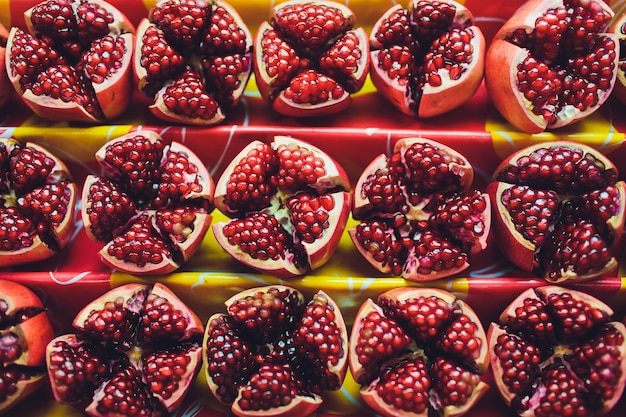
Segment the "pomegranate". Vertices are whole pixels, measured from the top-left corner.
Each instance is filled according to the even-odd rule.
[[[348,334],[341,312],[333,300],[320,289],[307,303],[303,294],[296,289],[281,285],[247,289],[226,300],[227,313],[216,313],[209,318],[203,342],[206,377],[210,390],[219,401],[230,406],[233,413],[238,416],[304,416],[313,413],[322,403],[322,393],[337,390],[341,387],[347,370]]]
[[[132,75],[130,70],[134,44],[134,27],[122,12],[103,0],[46,0],[27,10],[24,14],[27,32],[15,26],[10,32],[7,47],[8,54],[6,68],[15,90],[37,116],[56,121],[75,121],[91,123],[99,123],[116,118],[128,107],[132,92]]]
[[[5,70],[6,51],[6,47],[8,36],[8,32],[4,26],[0,22],[0,108],[2,108],[10,98],[10,89],[11,89],[7,74]]]
[[[498,31],[487,52],[485,73],[488,92],[496,108],[514,127],[528,133],[536,133],[568,125],[584,118],[599,108],[610,95],[616,78],[619,55],[619,43],[615,34],[609,32],[609,24],[614,12],[601,0],[532,0],[524,3]]]
[[[589,279],[616,272],[617,261],[613,255],[617,250],[624,226],[624,213],[626,204],[625,183],[618,180],[618,171],[611,161],[599,151],[585,145],[566,141],[556,141],[548,143],[541,143],[519,150],[504,160],[493,175],[493,182],[489,184],[487,189],[494,208],[494,235],[503,254],[524,271],[531,271],[553,283],[569,280]]]
[[[487,195],[476,189],[472,189],[473,169],[465,157],[449,147],[431,140],[420,138],[404,138],[397,142],[391,155],[381,155],[374,159],[361,175],[355,187],[352,215],[359,223],[348,231],[353,243],[369,263],[381,272],[417,281],[433,280],[455,274],[468,267],[471,254],[479,252],[486,247],[491,223],[490,202]]]
[[[198,125],[212,125],[220,123],[240,100],[252,71],[252,36],[249,30],[234,8],[224,1],[192,0],[159,0],[152,6],[147,17],[139,23],[133,65],[136,84],[140,92],[151,99],[150,111],[159,119],[170,122]]]
[[[626,104],[626,11],[621,16],[613,21],[611,28],[611,32],[615,33],[619,41],[619,49],[620,53],[615,84],[612,94],[616,96],[623,104]]]
[[[47,315],[45,307],[39,298],[28,288],[21,284],[0,279],[0,414],[4,413],[23,400],[40,387],[45,380],[45,347],[55,336],[52,326]]]
[[[34,143],[23,144],[12,138],[0,138],[0,267],[29,263],[49,258],[60,252],[69,242],[75,229],[74,211],[78,190],[66,166],[61,160],[44,148]]]
[[[306,273],[325,264],[332,255],[346,226],[350,212],[351,200],[349,180],[344,170],[328,155],[318,148],[300,140],[283,136],[276,136],[270,145],[256,140],[247,145],[226,168],[216,184],[215,204],[218,209],[233,220],[213,224],[213,231],[217,241],[226,252],[246,265],[278,277],[289,277]]]
[[[472,308],[445,290],[425,288],[396,288],[379,295],[376,302],[369,298],[362,304],[355,318],[350,337],[349,350],[349,368],[356,382],[361,385],[360,396],[373,410],[387,417],[404,416],[461,416],[471,409],[489,387],[481,380],[489,365],[487,338],[481,323]]]
[[[613,311],[601,301],[583,292],[554,286],[544,286],[522,292],[502,313],[498,322],[490,325],[488,334],[491,365],[497,387],[505,402],[522,416],[592,416],[608,412],[620,398],[626,381],[626,327],[620,322],[612,320]]]
[[[356,17],[347,6],[337,2],[320,0],[309,1],[292,0],[275,5],[268,20],[259,25],[255,39],[255,77],[258,88],[263,98],[272,104],[273,109],[283,115],[294,117],[307,117],[334,114],[347,108],[351,100],[351,94],[360,91],[367,77],[369,66],[369,47],[366,33],[363,28],[355,28]]]
[[[72,323],[77,333],[58,336],[47,345],[46,358],[48,374],[55,400],[81,408],[93,417],[116,416],[160,416],[175,410],[182,402],[202,364],[202,348],[201,343],[204,327],[199,318],[170,290],[161,283],[152,285],[140,284],[127,284],[113,289],[86,305],[76,316]]]
[[[370,72],[371,80],[378,91],[401,112],[410,116],[431,117],[445,113],[461,105],[474,94],[482,82],[484,70],[485,39],[480,29],[473,22],[473,15],[464,5],[452,0],[411,0],[407,8],[399,4],[394,5],[383,14],[375,24],[370,35],[371,63]]]
[[[87,235],[93,240],[107,243],[98,253],[104,264],[120,271],[135,274],[166,274],[177,269],[194,255],[204,238],[212,219],[214,183],[207,169],[196,155],[187,147],[175,141],[167,145],[155,131],[141,131],[127,134],[112,140],[101,147],[95,155],[104,172],[104,176],[88,175],[85,181],[82,194],[82,217]]]

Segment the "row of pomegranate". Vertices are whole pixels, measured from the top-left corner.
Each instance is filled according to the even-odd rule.
[[[74,334],[55,335],[42,302],[24,285],[0,280],[0,324],[2,347],[0,358],[0,414],[14,407],[48,380],[55,401],[77,407],[92,416],[167,416],[181,406],[201,367],[208,383],[207,402],[213,397],[238,416],[308,416],[321,406],[327,392],[341,389],[348,370],[360,388],[360,398],[381,416],[461,416],[471,411],[493,382],[507,405],[521,416],[589,417],[610,412],[622,397],[626,380],[626,328],[602,301],[583,292],[550,285],[524,290],[486,330],[471,306],[446,291],[424,287],[392,289],[362,303],[349,333],[339,306],[321,290],[308,299],[295,288],[279,285],[246,289],[225,301],[226,311],[213,313],[204,324],[188,306],[163,284],[125,284],[86,304],[73,320]]]
[[[453,0],[412,0],[407,7],[395,5],[380,17],[369,35],[356,25],[356,17],[346,5],[324,0],[291,0],[275,6],[254,37],[235,9],[223,1],[187,0],[158,0],[136,29],[123,14],[102,0],[47,0],[24,12],[26,30],[15,27],[0,40],[0,62],[6,58],[6,73],[16,92],[36,114],[49,119],[101,123],[123,114],[136,90],[148,99],[151,112],[164,121],[183,124],[212,125],[222,122],[240,99],[253,71],[261,95],[277,113],[294,117],[319,116],[340,112],[349,106],[352,94],[360,91],[368,75],[379,92],[402,112],[419,118],[443,114],[467,101],[484,81],[494,105],[513,126],[525,132],[536,133],[574,123],[598,109],[614,91],[618,98],[626,101],[626,76],[620,43],[626,41],[625,16],[618,17],[603,0],[533,0],[525,2],[501,28],[488,45],[470,10]],[[7,96],[8,86],[0,85],[0,99]]]
[[[343,234],[347,232],[358,251],[381,275],[424,281],[459,275],[470,266],[472,257],[492,244],[519,269],[555,283],[617,274],[626,209],[625,187],[613,162],[600,152],[586,145],[567,141],[545,142],[521,149],[501,162],[484,191],[474,187],[474,170],[467,159],[449,146],[424,138],[404,138],[397,141],[392,153],[379,155],[365,168],[354,186],[341,166],[320,148],[292,137],[276,136],[271,143],[252,141],[231,160],[216,183],[195,153],[181,143],[164,141],[157,132],[144,130],[130,133],[106,142],[95,154],[101,175],[89,174],[78,186],[62,160],[40,145],[0,138],[0,165],[2,196],[0,215],[0,267],[47,259],[67,247],[78,222],[92,240],[103,244],[97,256],[111,269],[138,275],[168,274],[182,267],[197,251],[210,229],[222,249],[247,267],[282,278],[304,275],[323,266],[331,259]],[[213,223],[213,209],[217,208],[227,219]],[[74,221],[78,200],[82,222]],[[357,224],[347,227],[351,215]]]

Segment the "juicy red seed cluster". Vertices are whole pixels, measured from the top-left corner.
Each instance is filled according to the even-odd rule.
[[[237,53],[245,50],[247,41],[245,32],[238,24],[233,17],[221,6],[217,6],[209,18],[210,25],[204,37],[203,44],[203,50],[207,53],[211,54],[220,53]]]
[[[188,370],[191,360],[188,355],[181,355],[177,352],[166,352],[162,351],[153,353],[144,359],[144,370],[146,381],[152,393],[159,396],[164,399],[168,399],[179,389],[181,380],[188,374]]]
[[[340,360],[345,356],[343,335],[336,321],[337,317],[333,305],[329,303],[325,298],[318,296],[311,301],[306,307],[302,315],[299,325],[294,333],[294,341],[298,346],[303,357],[314,363],[320,360],[333,366],[337,366]]]
[[[552,416],[556,413],[563,415],[581,416],[590,415],[589,411],[586,407],[584,401],[581,397],[582,387],[579,380],[574,377],[564,365],[558,365],[545,372],[542,378],[542,382],[545,387],[546,391],[541,397],[538,405],[534,412],[537,417],[547,417]]]
[[[37,230],[39,234],[44,233],[52,228],[57,226],[66,219],[71,192],[66,184],[47,184],[33,190],[18,198],[17,203],[23,213],[30,216],[37,224]]]
[[[84,43],[88,42],[106,35],[110,30],[108,26],[114,23],[115,18],[111,12],[95,3],[85,2],[81,2],[76,9],[78,40]]]
[[[378,211],[386,213],[404,212],[409,211],[402,191],[400,179],[387,168],[382,169],[378,169],[375,173],[368,176],[361,190],[361,194],[366,197],[373,211]]]
[[[504,190],[501,196],[501,202],[506,208],[514,224],[517,231],[527,240],[537,246],[541,246],[545,238],[549,235],[551,226],[554,224],[554,219],[560,206],[558,196],[555,191],[545,190],[537,190],[527,186],[521,185],[515,185]]]
[[[106,36],[97,40],[92,43],[89,50],[81,59],[85,71],[92,83],[101,84],[107,79],[117,72],[122,67],[122,60],[126,51],[125,39],[121,37]]]
[[[166,156],[163,164],[159,182],[157,196],[154,203],[158,206],[174,203],[178,205],[185,196],[203,192],[203,187],[202,182],[207,179],[199,176],[199,170],[197,165],[189,159],[189,155],[185,152],[178,152],[170,149]]]
[[[384,267],[389,266],[393,275],[400,275],[402,271],[402,265],[398,258],[399,253],[402,249],[402,245],[395,235],[392,229],[388,227],[386,223],[374,220],[375,221],[361,222],[356,229],[356,237],[364,250],[372,256],[375,261],[380,263]]]
[[[121,296],[114,300],[106,302],[100,310],[92,310],[82,325],[85,332],[93,339],[98,341],[111,342],[124,348],[130,347],[136,331],[135,320],[136,322],[136,314],[124,307],[124,300]]]
[[[158,234],[150,224],[148,219],[144,218],[132,224],[127,231],[114,237],[114,238],[107,247],[107,254],[121,261],[132,263],[140,267],[150,264],[158,264],[171,257],[171,250],[168,244],[163,237]]]
[[[443,236],[436,232],[430,231],[425,231],[417,236],[411,244],[418,264],[417,271],[421,274],[427,275],[433,273],[462,267],[468,262],[468,254],[447,236]]]
[[[598,224],[609,222],[609,219],[619,213],[620,201],[621,197],[619,189],[615,185],[610,185],[603,189],[592,191],[581,196],[581,210],[589,218],[594,219],[598,219]]]
[[[219,105],[211,95],[207,93],[204,85],[199,75],[192,71],[187,71],[171,85],[167,87],[163,96],[163,101],[166,107],[172,112],[193,119],[198,118],[208,120],[214,117],[217,113]]]
[[[248,384],[241,390],[238,404],[242,410],[267,410],[276,408],[287,405],[297,396],[297,391],[294,377],[288,366],[278,365],[263,365],[258,372],[254,374]]]
[[[437,208],[431,220],[439,225],[443,225],[449,228],[460,228],[468,230],[477,236],[482,236],[485,232],[485,225],[482,219],[482,214],[487,208],[487,202],[485,197],[479,190],[474,190],[470,192],[465,192],[444,198]],[[477,221],[475,217],[480,218]]]
[[[383,46],[398,45],[409,45],[414,41],[414,36],[410,26],[410,18],[408,9],[401,8],[392,13],[383,23],[375,35],[377,41]]]
[[[303,104],[316,105],[325,103],[331,100],[336,100],[341,98],[346,92],[343,86],[333,79],[328,76],[311,69],[299,74],[291,80],[290,84],[284,91],[285,98],[292,101],[297,104]]]
[[[361,322],[361,326],[356,344],[355,351],[358,356],[358,361],[367,369],[391,357],[395,354],[403,351],[408,347],[411,342],[411,338],[399,324],[396,320],[387,317],[376,311],[371,311]]]
[[[524,333],[528,339],[538,344],[543,345],[554,343],[556,339],[556,328],[550,310],[545,302],[538,298],[530,297],[523,300],[522,305],[515,308],[514,315],[507,320],[506,324],[511,331]]]
[[[33,225],[30,219],[26,217],[13,207],[9,207],[4,210],[0,211],[0,250],[5,251],[13,251],[32,246],[36,235]]]
[[[11,59],[9,61],[12,76],[20,76],[20,84],[23,89],[30,89],[37,78],[37,76],[43,69],[54,65],[65,64],[65,58],[57,51],[53,49],[43,40],[41,40],[27,33],[20,29],[17,29],[10,52]]]
[[[12,331],[8,331],[0,335],[0,364],[4,365],[5,364],[14,362],[20,358],[23,352],[22,346],[20,344],[20,338],[17,334]]]
[[[332,195],[314,196],[302,193],[286,201],[290,212],[291,222],[302,241],[306,243],[312,243],[319,239],[323,236],[325,230],[330,227],[329,214],[335,207],[335,202]]]
[[[406,162],[407,174],[410,184],[412,184],[415,191],[429,193],[437,191],[447,191],[452,188],[456,188],[459,183],[459,178],[451,172],[451,164],[464,164],[464,162],[446,152],[435,145],[428,143],[423,143],[419,142],[413,144],[405,151],[404,158]]]
[[[248,57],[245,55],[236,54],[223,57],[219,56],[210,58],[203,61],[203,68],[208,82],[214,84],[216,90],[223,90],[229,92],[235,90],[241,86],[241,82],[240,75],[246,72],[251,64]]]
[[[330,49],[326,51],[320,59],[320,68],[330,74],[338,74],[339,79],[342,75],[348,76],[356,72],[359,68],[360,61],[363,53],[359,45],[359,39],[355,33],[351,32],[347,32],[344,36],[333,45]]]
[[[174,307],[167,298],[151,293],[147,298],[144,304],[144,310],[140,320],[138,332],[143,343],[154,344],[158,345],[167,340],[178,340],[182,339],[189,325],[189,319],[186,313]]]
[[[136,136],[125,140],[116,142],[106,147],[104,159],[104,164],[109,165],[119,172],[119,174],[128,187],[131,192],[140,194],[146,192],[151,192],[155,181],[160,174],[160,164],[165,145],[161,140],[152,141],[138,133]]]
[[[238,246],[243,252],[255,259],[266,260],[272,259],[273,260],[284,259],[291,245],[291,239],[283,227],[278,222],[275,217],[264,213],[256,213],[250,217],[239,220],[234,220],[225,225],[223,229],[224,234],[230,244]]]
[[[163,2],[151,11],[151,21],[157,24],[161,30],[165,32],[170,39],[175,39],[182,47],[191,47],[198,41],[203,26],[207,17],[208,11],[201,2],[191,1],[171,1]]]
[[[88,103],[91,98],[86,95],[84,82],[72,67],[66,65],[50,66],[39,74],[35,82],[32,86],[33,93],[38,96],[46,95],[56,99],[60,99],[66,103],[75,102],[84,105]]]
[[[9,178],[12,183],[12,187],[19,192],[23,192],[43,184],[47,181],[48,177],[52,172],[56,164],[54,160],[41,151],[28,147],[24,147],[19,152],[10,162],[9,174]]]
[[[566,67],[570,73],[588,82],[596,85],[600,90],[607,90],[611,88],[611,83],[613,79],[613,73],[614,69],[612,65],[616,57],[616,45],[613,39],[609,37],[601,37],[594,42],[594,47],[587,55],[571,57],[567,60]]]
[[[508,390],[514,394],[524,394],[534,381],[537,375],[539,366],[543,360],[542,352],[536,347],[515,334],[504,333],[498,336],[497,341],[493,348],[493,352],[497,356],[499,365],[502,369],[502,379]]]
[[[142,38],[140,64],[147,71],[148,77],[148,83],[153,83],[157,84],[161,81],[166,80],[176,75],[180,70],[184,64],[184,57],[175,50],[167,41],[162,31],[153,26],[149,26],[144,33]],[[158,86],[154,85],[155,93]]]
[[[429,408],[429,394],[432,382],[428,373],[428,368],[423,358],[418,357],[411,360],[404,360],[395,365],[386,367],[380,375],[380,380],[376,386],[376,391],[383,401],[397,409],[420,414],[427,412]]]
[[[466,70],[465,64],[470,64],[473,56],[473,47],[471,43],[473,36],[473,32],[468,29],[455,28],[450,31],[446,32],[434,41],[424,59],[425,63],[424,68],[426,82],[434,87],[441,86],[443,82],[439,70],[444,69],[448,72],[450,79],[455,80],[459,79]]]
[[[99,177],[89,188],[89,193],[90,197],[85,209],[88,214],[92,233],[98,240],[105,241],[112,239],[112,232],[135,214],[136,208],[134,200],[127,194],[121,191],[117,185],[110,181]]]
[[[421,296],[413,297],[403,301],[395,301],[390,299],[384,298],[379,299],[379,303],[387,315],[403,323],[406,323],[412,334],[416,339],[428,341],[440,335],[441,329],[447,324],[454,314],[455,306],[448,303],[440,297],[434,295],[430,296]]]
[[[554,316],[558,321],[561,330],[563,339],[567,341],[578,339],[589,333],[595,327],[609,321],[609,315],[605,310],[595,307],[584,301],[576,298],[570,293],[565,292],[561,294],[557,293],[550,294],[547,299]]]
[[[27,377],[24,373],[21,368],[14,366],[10,366],[4,367],[0,370],[0,379],[3,382],[0,387],[0,401],[4,402],[8,397],[16,394],[18,390],[18,383],[23,380],[27,379]]]
[[[409,47],[400,45],[394,45],[380,51],[378,57],[378,66],[383,69],[385,69],[389,78],[396,80],[401,84],[405,84],[409,83],[415,73],[415,68],[413,54]]]
[[[49,0],[36,5],[31,12],[31,19],[34,24],[41,33],[48,35],[54,34],[59,40],[64,40],[72,38],[77,35],[76,28],[77,23],[74,13],[73,2],[69,0]]]
[[[438,358],[431,364],[430,374],[436,391],[441,402],[444,407],[453,406],[460,406],[466,404],[473,393],[475,388],[480,381],[480,375],[471,372],[456,364],[450,360],[442,358]]]
[[[434,1],[419,1],[413,8],[412,20],[416,25],[419,37],[429,40],[437,38],[452,25],[454,16],[456,12],[456,7],[452,4],[446,2]]]
[[[458,314],[446,328],[446,331],[437,339],[437,345],[441,350],[464,360],[469,363],[479,357],[482,347],[482,342],[478,336],[477,338],[478,326],[467,314]]]
[[[164,209],[156,211],[156,221],[158,228],[173,236],[179,244],[180,243],[185,242],[194,229],[198,211],[198,209],[192,209],[188,207],[176,207],[172,209]]]
[[[277,85],[283,85],[288,79],[296,74],[310,65],[308,59],[300,57],[291,45],[280,38],[275,29],[268,29],[264,32],[261,43],[263,60],[266,74],[271,78],[276,78]]]
[[[139,416],[149,416],[152,412],[150,402],[150,398],[145,384],[138,370],[131,366],[117,373],[104,385],[102,396],[97,403],[96,410],[104,415],[111,414],[117,414],[122,415],[129,412],[134,413]]]
[[[302,187],[314,184],[321,178],[327,174],[326,170],[324,160],[317,156],[312,151],[294,144],[280,145],[275,152],[278,156],[279,164],[278,172],[274,179],[275,184],[281,189],[287,191],[296,190]]]

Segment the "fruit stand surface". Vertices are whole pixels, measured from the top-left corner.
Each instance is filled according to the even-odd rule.
[[[389,152],[398,138],[420,136],[440,141],[463,153],[474,166],[476,187],[484,189],[497,165],[504,157],[529,144],[560,139],[574,140],[598,148],[614,162],[620,171],[620,179],[626,178],[625,107],[612,99],[590,117],[562,130],[533,135],[518,132],[502,118],[491,104],[483,85],[467,103],[447,114],[430,119],[420,120],[403,115],[385,103],[368,80],[364,89],[355,95],[349,108],[342,113],[324,118],[300,120],[279,116],[261,99],[252,77],[242,101],[223,124],[209,128],[165,125],[149,114],[146,101],[137,96],[126,113],[108,124],[96,126],[52,122],[36,117],[16,98],[0,112],[0,136],[43,144],[66,162],[77,183],[81,186],[86,175],[101,173],[94,159],[94,152],[110,139],[132,131],[156,130],[168,141],[179,141],[191,148],[205,163],[216,179],[227,164],[249,141],[257,139],[269,142],[274,135],[286,135],[307,141],[326,151],[345,168],[353,186],[361,172],[376,155]],[[452,278],[419,284],[380,274],[367,263],[353,246],[346,232],[330,262],[305,277],[283,280],[260,274],[240,264],[223,252],[210,231],[196,255],[177,272],[166,276],[140,278],[107,269],[96,257],[101,245],[88,239],[78,219],[77,230],[69,248],[49,260],[0,271],[0,278],[19,281],[34,289],[42,297],[59,332],[71,331],[71,319],[83,305],[114,286],[134,281],[161,282],[169,286],[205,321],[213,313],[224,310],[223,301],[242,289],[277,283],[294,286],[309,295],[322,288],[341,306],[344,317],[349,326],[362,302],[392,288],[403,286],[429,286],[447,289],[471,305],[486,325],[497,318],[500,311],[524,289],[546,283],[508,263],[494,244],[473,258],[469,269]],[[618,276],[569,285],[605,300],[615,311],[620,321],[626,314],[626,262],[621,262]],[[375,415],[359,400],[358,385],[348,376],[342,390],[328,395],[317,416],[366,416]],[[487,40],[522,1],[462,1],[473,13]],[[210,394],[201,372],[188,398],[174,416],[218,417],[229,414]],[[9,413],[16,416],[83,416],[72,407],[55,404],[48,386]],[[229,0],[253,32],[269,13],[270,6],[281,1],[259,0]],[[378,17],[396,1],[353,0],[345,3],[356,13],[357,25],[369,30]],[[467,417],[512,416],[493,386]],[[6,26],[23,26],[23,11],[39,0],[0,0],[0,22]],[[153,4],[152,0],[110,0],[136,24]],[[622,416],[626,407],[625,394],[609,417]],[[612,3],[618,13],[626,6],[621,0]],[[215,210],[213,222],[224,220],[224,216]]]

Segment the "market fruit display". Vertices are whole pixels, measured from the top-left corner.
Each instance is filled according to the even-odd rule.
[[[100,123],[116,118],[128,107],[133,90],[131,64],[134,45],[134,27],[118,9],[103,0],[46,0],[25,11],[24,16],[27,31],[15,26],[10,30],[7,46],[6,70],[15,90],[30,109],[40,117],[56,121],[74,121],[90,123]]]
[[[310,1],[292,0],[274,6],[268,21],[263,22],[257,30],[254,46],[255,76],[258,89],[262,96],[280,114],[293,117],[307,117],[334,114],[346,109],[351,101],[351,95],[362,88],[367,76],[369,67],[369,47],[366,33],[363,28],[356,28],[356,16],[347,6],[338,2],[319,0]]]
[[[135,274],[165,274],[174,271],[193,256],[200,246],[212,220],[214,183],[206,167],[192,150],[178,142],[166,143],[155,131],[137,131],[116,138],[103,145],[96,153],[95,157],[104,175],[88,175],[83,186],[81,215],[87,235],[93,240],[106,244],[97,254],[104,264],[119,271]]]
[[[489,328],[489,349],[493,374],[500,394],[507,404],[521,416],[564,416],[568,415],[585,416],[600,415],[608,412],[614,407],[623,392],[626,378],[626,329],[623,323],[614,320],[612,310],[600,300],[583,292],[554,286],[545,286],[537,288],[525,290],[503,311],[497,323],[492,323]]]
[[[6,104],[10,97],[10,92],[12,88],[7,75],[5,68],[6,52],[6,48],[8,37],[8,32],[6,28],[0,23],[0,109]]]
[[[78,190],[66,165],[56,156],[42,146],[32,142],[22,143],[12,138],[0,138],[0,224],[0,267],[4,267],[44,260],[61,252],[69,243],[75,230],[75,206]]]
[[[474,24],[472,12],[461,3],[451,0],[411,0],[407,7],[397,4],[388,9],[374,25],[369,38],[371,53],[370,75],[373,83],[379,93],[399,110],[409,116],[430,117],[445,113],[463,104],[477,91],[483,79],[486,43],[480,28]]]
[[[536,144],[519,150],[506,158],[495,171],[487,189],[491,199],[494,213],[494,234],[503,255],[524,271],[530,271],[553,283],[569,280],[579,280],[595,278],[616,272],[619,255],[619,244],[624,226],[624,213],[626,205],[625,183],[619,179],[619,173],[613,162],[599,151],[586,145],[567,141],[556,141]]]
[[[227,253],[244,264],[257,270],[279,277],[300,275],[324,265],[334,253],[349,218],[351,203],[350,184],[345,171],[324,151],[306,142],[288,136],[276,136],[271,143],[254,141],[245,146],[226,168],[217,182],[215,194],[215,206],[232,220],[216,223],[212,227],[216,240]]]
[[[155,417],[171,413],[181,404],[200,368],[202,361],[202,348],[201,343],[204,327],[199,318],[170,290],[162,284],[127,284],[113,289],[85,305],[72,321],[77,333],[58,336],[47,345],[46,361],[50,385],[56,401],[83,409],[91,416],[138,416]]]
[[[219,401],[229,406],[236,416],[305,416],[314,412],[323,402],[322,393],[341,389],[348,366],[348,333],[339,307],[327,294],[319,290],[308,299],[297,289],[281,285],[273,285],[244,290],[225,301],[227,312],[214,314],[209,318],[203,342],[206,377],[210,390]]]
[[[498,31],[487,52],[485,67],[486,85],[491,100],[503,117],[517,129],[530,133],[538,133],[548,129],[555,129],[571,124],[592,114],[605,102],[612,92],[617,74],[620,49],[617,35],[609,30],[609,25],[614,14],[610,7],[601,0],[532,0],[524,3]]]
[[[30,289],[23,285],[12,281],[0,280],[0,414],[5,413],[40,388],[45,381],[45,347],[55,336],[53,328],[41,299]]]
[[[611,32],[615,33],[618,39],[620,52],[618,64],[616,79],[612,94],[623,104],[626,104],[626,11],[620,17],[615,18],[610,28]]]
[[[429,288],[407,288],[391,289],[379,295],[377,300],[368,299],[361,306],[355,318],[350,337],[349,350],[349,369],[356,382],[361,385],[360,394],[365,403],[376,412],[386,417],[403,416],[461,416],[469,411],[489,388],[482,379],[489,366],[487,337],[480,321],[470,306],[447,291]]]
[[[136,87],[144,95],[151,99],[150,111],[161,120],[190,125],[213,125],[222,122],[241,98],[252,71],[252,34],[235,9],[225,1],[191,0],[160,0],[149,9],[148,16],[139,23],[136,40],[136,52],[133,64]]]
[[[391,154],[377,156],[362,173],[355,187],[352,215],[359,223],[348,231],[355,246],[368,262],[382,273],[417,281],[426,281],[451,276],[469,267],[471,255],[486,248],[491,226],[491,207],[488,195],[477,189],[472,188],[474,175],[473,167],[464,156],[446,145],[424,138],[405,138],[396,142]]]

